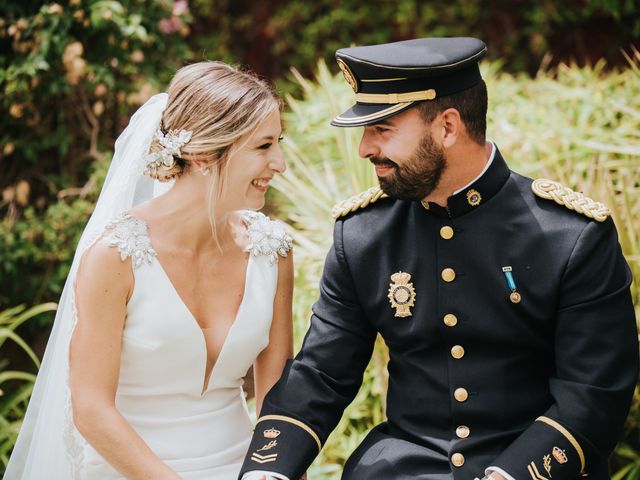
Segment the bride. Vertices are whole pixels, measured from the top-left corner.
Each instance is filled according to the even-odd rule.
[[[280,102],[271,87],[254,76],[219,62],[202,62],[179,69],[167,92],[152,97],[134,116],[116,144],[115,155],[94,212],[80,241],[25,420],[6,472],[5,479],[206,479],[227,480],[236,479],[253,431],[240,385],[249,367],[254,365],[257,412],[267,391],[275,383],[292,351],[291,309],[293,274],[290,239],[282,225],[255,211],[263,207],[269,180],[286,169],[280,147]]]

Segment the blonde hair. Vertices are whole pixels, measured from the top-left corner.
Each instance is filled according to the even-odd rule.
[[[222,250],[217,234],[213,195],[215,190],[218,199],[223,193],[228,164],[236,149],[242,147],[239,141],[253,132],[275,111],[282,109],[282,102],[270,84],[253,74],[218,61],[205,61],[183,67],[176,73],[169,86],[167,106],[162,115],[160,127],[164,134],[173,131],[187,130],[192,133],[190,140],[180,148],[180,158],[174,157],[173,165],[146,170],[145,174],[162,182],[178,177],[188,170],[195,159],[212,174],[208,197],[209,218],[213,237],[221,254]],[[154,137],[149,150],[153,152],[163,148]]]
[[[191,167],[194,160],[199,161],[213,172],[218,184],[218,194],[222,190],[226,166],[238,140],[255,130],[274,110],[280,109],[282,104],[271,85],[253,74],[218,61],[205,61],[183,67],[176,73],[169,86],[167,106],[162,115],[160,127],[163,132],[185,130],[193,132],[190,141],[180,149],[182,155],[169,167],[161,167],[149,173],[152,178],[165,182],[181,175]],[[150,147],[151,153],[162,148],[157,139],[153,138]]]

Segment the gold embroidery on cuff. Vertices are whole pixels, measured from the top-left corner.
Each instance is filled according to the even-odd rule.
[[[544,416],[540,416],[535,420],[545,423],[554,428],[564,435],[574,448],[579,456],[580,464],[580,474],[584,473],[585,467],[585,458],[584,453],[581,447],[573,435],[564,427],[560,424],[554,420],[548,417]]]
[[[322,444],[318,436],[310,427],[298,420],[290,417],[278,415],[266,415],[258,419],[258,423],[269,420],[278,420],[290,423],[297,426],[302,429],[306,431],[315,441],[318,447],[319,452],[322,448]]]
[[[527,467],[530,474],[533,480],[550,480],[540,474],[534,462],[531,462]]]
[[[552,472],[551,474],[552,469],[551,460],[551,456],[552,455],[548,454],[543,456],[543,465],[546,471],[550,478],[552,477]]]
[[[276,461],[278,454],[264,455],[265,456],[256,453],[252,453],[251,460],[258,463],[262,464]]]

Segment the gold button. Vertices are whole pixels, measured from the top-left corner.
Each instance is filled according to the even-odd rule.
[[[451,348],[451,354],[454,359],[460,359],[465,355],[465,351],[463,347],[460,345],[456,345]]]
[[[464,465],[465,461],[465,460],[464,456],[460,453],[454,453],[451,457],[451,463],[456,467],[460,467]]]
[[[464,388],[457,388],[454,392],[454,398],[459,402],[463,402],[467,400],[468,398],[468,391]]]
[[[458,321],[457,317],[453,314],[446,314],[443,319],[445,325],[449,327],[453,327],[457,325]]]
[[[463,439],[469,437],[470,433],[470,431],[469,427],[462,425],[456,429],[456,434],[459,438]]]
[[[441,274],[442,279],[446,282],[451,282],[455,279],[456,275],[455,271],[451,268],[444,268]]]
[[[443,239],[447,240],[451,239],[454,235],[454,231],[452,227],[448,226],[443,226],[440,230],[440,235]]]

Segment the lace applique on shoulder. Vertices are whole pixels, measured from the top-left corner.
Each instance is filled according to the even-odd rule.
[[[151,244],[148,234],[147,224],[143,221],[132,216],[128,212],[124,212],[117,217],[108,224],[105,230],[105,236],[108,240],[109,246],[114,247],[119,251],[121,260],[125,261],[128,257],[132,258],[133,268],[137,268],[144,263],[150,264],[156,255],[156,253]]]
[[[272,265],[277,262],[277,254],[285,258],[292,247],[292,240],[291,236],[287,234],[284,224],[279,221],[274,221],[270,219],[265,215],[259,212],[247,212],[241,217],[248,229],[249,243],[246,250],[255,256],[265,255],[269,257],[269,260]]]

